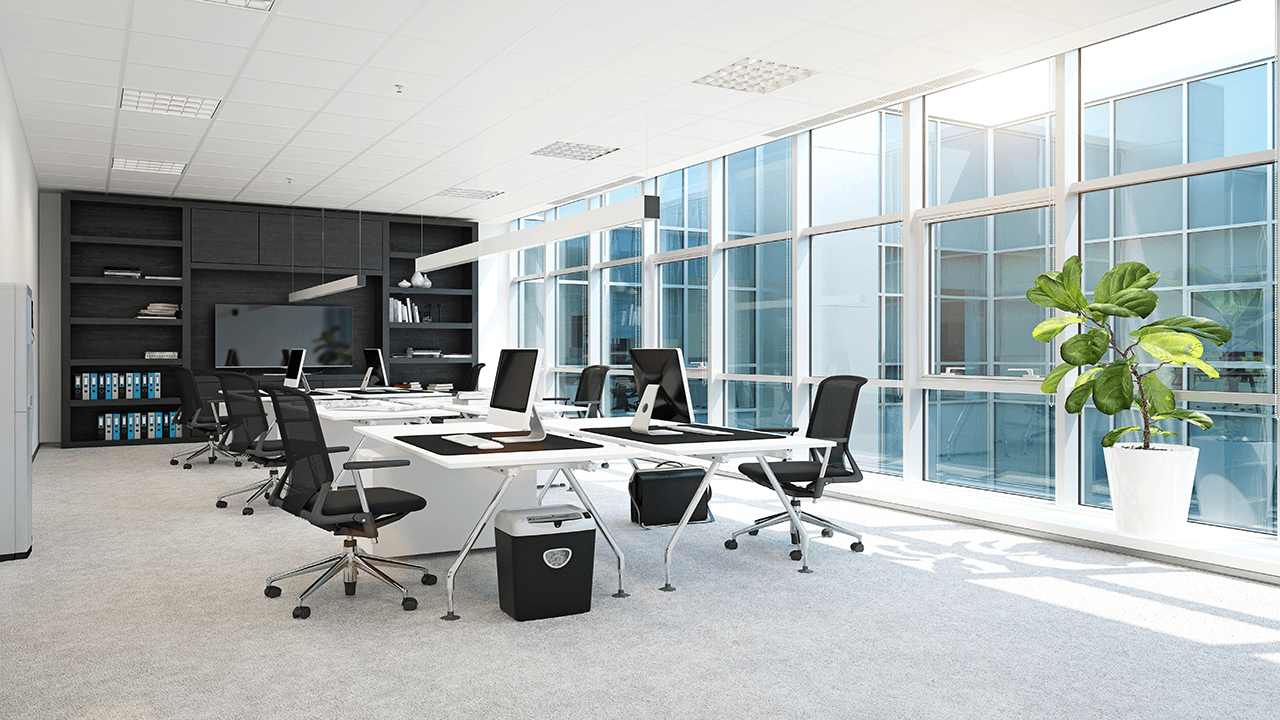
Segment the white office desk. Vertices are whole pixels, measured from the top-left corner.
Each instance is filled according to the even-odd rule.
[[[589,409],[581,406],[550,402],[536,401],[534,407],[540,418],[558,417],[568,413],[584,413]],[[486,417],[489,410],[488,402],[484,400],[476,400],[469,403],[455,402],[446,402],[442,407],[446,410],[468,417]]]
[[[508,428],[477,422],[462,424],[437,424],[417,426],[356,426],[356,432],[402,453],[427,460],[447,472],[451,482],[465,478],[461,473],[478,471],[499,474],[502,479],[495,493],[479,517],[446,575],[448,613],[441,619],[454,620],[458,617],[454,612],[453,596],[455,575],[481,534],[499,508],[508,490],[524,470],[559,469],[563,472],[573,490],[591,516],[617,557],[619,586],[615,597],[627,597],[624,586],[625,562],[624,555],[575,476],[574,469],[588,469],[601,460],[640,456],[643,452],[606,441],[593,440],[599,447],[528,451],[521,451],[517,444],[501,451],[469,451],[452,455],[438,454],[401,440],[396,436],[413,435],[441,435],[457,433],[462,428],[468,433],[491,432],[510,432]]]
[[[802,558],[802,573],[812,572],[807,566],[808,548],[808,535],[767,462],[768,458],[788,458],[796,451],[835,447],[833,442],[805,437],[758,433],[764,436],[745,440],[723,439],[719,437],[687,433],[680,437],[622,438],[598,432],[599,428],[629,427],[630,417],[585,419],[549,419],[543,424],[549,429],[599,441],[623,445],[646,454],[673,455],[709,460],[710,464],[700,485],[693,495],[665,550],[664,557],[666,584],[659,589],[666,591],[675,591],[671,581],[672,558],[675,545],[719,466],[726,461],[734,458],[755,457],[761,464],[800,538]],[[653,423],[657,425],[667,425],[671,423]]]

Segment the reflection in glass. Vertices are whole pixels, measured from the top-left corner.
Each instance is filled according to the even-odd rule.
[[[589,236],[582,236],[555,242],[556,261],[557,259],[556,269],[565,269],[586,266],[589,261]]]
[[[901,348],[901,224],[894,224],[813,236],[811,247],[811,373],[816,376],[851,374],[874,378],[900,378]]]
[[[728,427],[750,428],[759,427],[791,427],[792,409],[792,396],[790,383],[735,381],[726,381],[725,385],[726,415]]]
[[[518,274],[522,276],[538,274],[545,272],[545,246],[538,246],[519,251],[519,270]]]
[[[812,156],[812,224],[816,226],[865,217],[871,217],[901,211],[901,154],[902,132],[901,115],[882,110],[814,129],[811,134]]]
[[[707,261],[704,257],[685,261],[666,263],[659,266],[659,347],[682,349],[687,365],[699,365],[707,363]]]
[[[902,476],[903,472],[903,394],[901,388],[880,388],[863,386],[850,439],[850,450],[862,471]]]
[[[793,211],[791,200],[793,195],[792,182],[793,171],[792,138],[784,139],[729,155],[725,159],[726,190],[725,194],[727,239],[732,240],[792,230]]]
[[[660,207],[658,248],[660,252],[706,245],[708,224],[707,203],[707,164],[701,164],[661,176],[657,180]]]
[[[586,271],[558,276],[553,279],[556,305],[556,331],[555,364],[559,366],[585,366],[587,362],[588,318],[588,289]]]
[[[928,424],[926,430],[926,480],[1047,499],[1054,496],[1054,398],[1050,396],[926,390]]]
[[[602,254],[605,261],[626,259],[640,256],[641,252],[642,233],[640,227],[622,227],[609,230],[604,233],[604,250]]]
[[[541,348],[544,344],[544,324],[545,302],[544,285],[541,280],[520,282],[518,288],[518,323],[519,347],[528,348]]]
[[[744,247],[730,248],[724,254],[726,281],[725,356],[726,372],[740,374],[790,375],[792,366],[791,349],[792,325],[791,240],[785,240]]]
[[[629,350],[633,347],[639,347],[641,340],[641,267],[639,263],[607,268],[603,272],[606,323],[604,356],[606,364],[617,366],[630,366]]]

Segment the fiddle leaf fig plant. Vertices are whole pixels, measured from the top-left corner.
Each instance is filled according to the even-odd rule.
[[[1211,418],[1201,413],[1176,407],[1173,392],[1156,373],[1167,365],[1196,367],[1211,378],[1219,377],[1218,371],[1202,359],[1204,339],[1221,346],[1232,338],[1231,329],[1202,317],[1184,316],[1155,320],[1129,333],[1127,339],[1120,336],[1113,318],[1146,318],[1157,308],[1157,295],[1149,289],[1159,280],[1161,274],[1138,262],[1123,262],[1106,271],[1095,287],[1091,302],[1081,290],[1082,264],[1077,255],[1064,262],[1063,270],[1041,273],[1025,296],[1034,304],[1068,313],[1041,321],[1031,332],[1038,341],[1050,342],[1071,325],[1082,325],[1081,332],[1063,341],[1060,351],[1062,363],[1055,366],[1042,382],[1041,391],[1055,395],[1063,378],[1073,370],[1080,370],[1065,403],[1066,411],[1079,414],[1090,401],[1102,414],[1113,415],[1136,406],[1142,416],[1142,425],[1119,427],[1105,435],[1100,444],[1111,448],[1120,437],[1133,432],[1142,432],[1142,449],[1150,449],[1151,436],[1177,436],[1156,426],[1155,422],[1168,419],[1187,421],[1207,430],[1213,426]],[[1140,347],[1158,362],[1155,366],[1140,367],[1137,351]]]

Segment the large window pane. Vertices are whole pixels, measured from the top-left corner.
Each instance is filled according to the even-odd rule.
[[[659,347],[682,348],[686,363],[692,365],[704,365],[707,361],[707,261],[704,257],[685,261],[668,263],[659,266],[659,323]]]
[[[1052,346],[1035,340],[1030,331],[1048,316],[1048,311],[1027,301],[1024,295],[1038,274],[1051,269],[1051,210],[1035,209],[1018,212],[939,223],[931,227],[933,295],[933,373],[945,373],[954,368],[962,368],[962,374],[1006,376],[1016,370],[1030,369],[1038,376],[1045,376],[1053,365]]]
[[[708,181],[706,164],[700,164],[686,169],[666,174],[658,178],[658,193],[660,200],[660,214],[658,226],[658,252],[707,245],[708,215],[707,195]]]
[[[815,129],[811,134],[812,156],[812,224],[816,226],[847,220],[892,213],[901,211],[902,161],[901,149],[902,137],[901,115],[883,111],[860,116]]]
[[[901,476],[903,472],[903,391],[899,388],[886,388],[864,387],[861,392],[850,440],[850,450],[863,471]]]
[[[606,364],[617,366],[630,366],[629,348],[640,346],[641,335],[641,265],[635,264],[608,268],[603,271],[606,327],[606,344],[603,355]]]
[[[559,366],[585,366],[587,362],[588,318],[588,296],[587,273],[581,272],[554,277],[553,282],[555,292],[556,314],[555,321],[556,331],[555,364]]]
[[[790,383],[734,381],[726,381],[725,386],[727,425],[731,427],[749,428],[760,427],[787,427],[791,425],[792,411],[792,396]]]
[[[725,351],[727,372],[742,374],[790,375],[792,369],[791,346],[792,283],[791,278],[791,240],[785,240],[751,246],[728,249],[724,254],[726,281]]]
[[[1054,447],[1053,396],[974,392],[938,391],[926,392],[928,423],[927,427],[926,480],[1049,499],[1054,496]]]
[[[582,236],[555,242],[556,269],[566,269],[585,266],[589,263],[589,236]]]
[[[522,276],[538,274],[545,272],[545,246],[539,246],[519,251],[519,265],[518,274]]]
[[[928,131],[928,205],[939,205],[1044,187],[1052,184],[1052,62],[1044,61],[929,95],[924,99]]]
[[[894,224],[813,236],[811,247],[811,373],[816,376],[854,374],[872,378],[901,379],[901,224]]]
[[[727,239],[731,240],[786,231],[792,228],[793,211],[792,204],[792,138],[786,138],[727,156],[725,160],[726,188],[726,217]]]
[[[540,280],[521,282],[518,286],[518,327],[519,347],[528,348],[543,348],[545,340],[544,331],[545,297],[544,283]]]
[[[604,233],[603,241],[604,245],[602,255],[604,261],[617,260],[639,257],[641,253],[642,233],[640,227],[621,227],[609,230]]]
[[[1188,89],[1190,148],[1189,161],[1195,161],[1223,157],[1270,148],[1270,130],[1268,126],[1269,79],[1266,65],[1259,65],[1190,83]]]

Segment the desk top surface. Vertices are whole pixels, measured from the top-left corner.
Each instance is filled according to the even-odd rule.
[[[792,451],[835,446],[830,441],[798,436],[791,436],[723,428],[734,432],[740,437],[732,438],[686,433],[680,436],[664,436],[645,438],[620,429],[629,429],[630,417],[586,419],[549,419],[543,422],[547,429],[623,445],[651,452],[698,457],[722,456],[735,457],[764,455],[769,456]],[[674,423],[653,423],[662,427]]]
[[[418,446],[397,439],[397,436],[412,435],[416,436],[429,435],[504,433],[511,429],[480,422],[408,426],[398,425],[372,426],[356,426],[356,432],[437,464],[448,469],[524,467],[551,467],[641,456],[645,452],[636,448],[629,448],[605,439],[593,439],[592,446],[561,449],[522,451],[519,445],[510,445],[502,451],[480,451],[449,455],[440,455]]]

